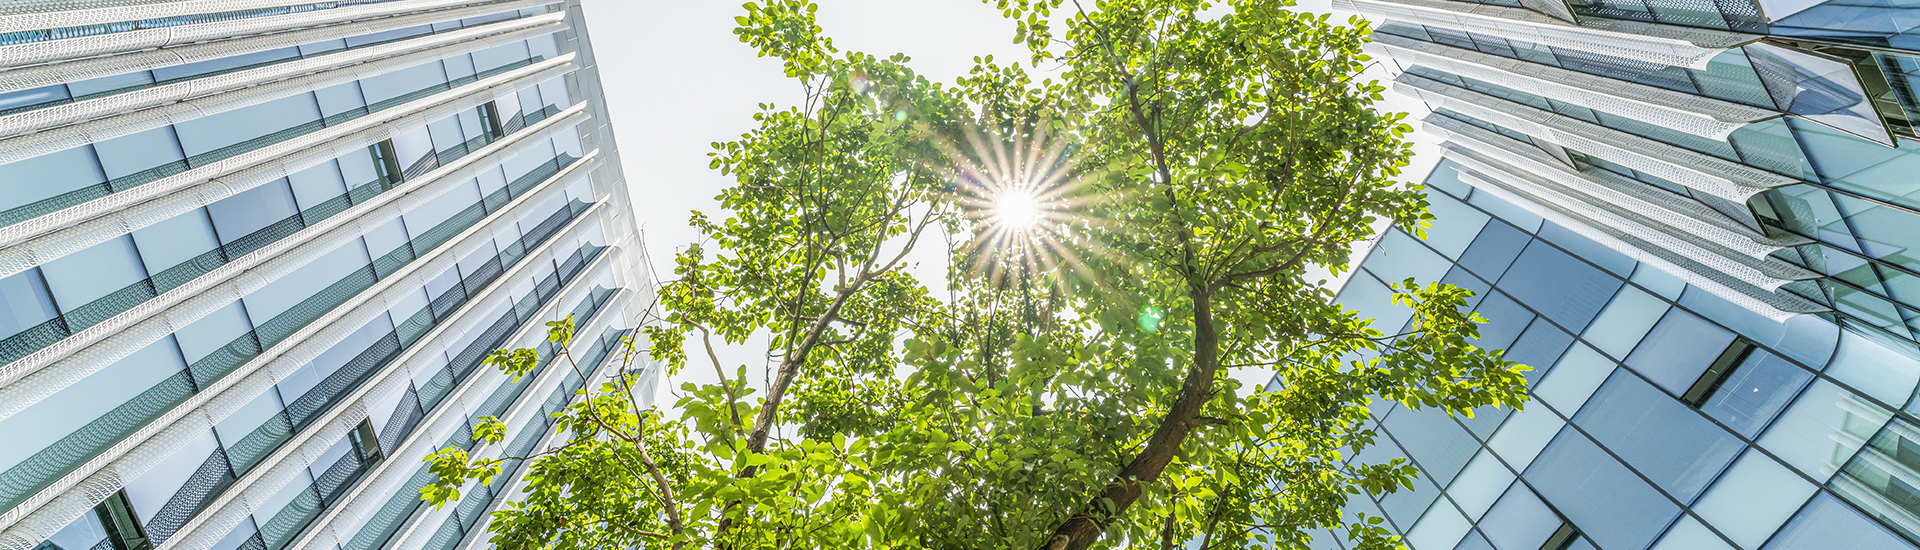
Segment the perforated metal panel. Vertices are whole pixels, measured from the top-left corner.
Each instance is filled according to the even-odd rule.
[[[1577,50],[1600,52],[1619,57],[1641,59],[1666,65],[1704,68],[1710,59],[1726,49],[1759,39],[1754,35],[1623,21],[1597,21],[1575,26],[1526,9],[1491,6],[1446,0],[1336,0],[1336,6],[1380,18],[1408,21]]]

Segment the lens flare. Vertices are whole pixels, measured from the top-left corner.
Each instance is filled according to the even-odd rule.
[[[951,195],[971,224],[972,240],[960,253],[969,274],[986,279],[993,286],[1041,284],[1074,273],[1087,273],[1084,255],[1102,253],[1086,241],[1086,230],[1103,223],[1085,214],[1098,198],[1089,191],[1080,161],[1069,140],[1051,138],[1044,130],[1034,129],[990,137],[969,130],[964,150],[952,143],[945,145],[954,190]]]

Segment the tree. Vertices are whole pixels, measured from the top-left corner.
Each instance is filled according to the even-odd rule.
[[[1477,407],[1521,407],[1526,369],[1473,346],[1479,317],[1461,311],[1469,292],[1445,285],[1401,282],[1394,300],[1415,311],[1409,326],[1388,335],[1332,302],[1332,291],[1310,268],[1347,269],[1350,249],[1385,223],[1419,234],[1432,221],[1419,188],[1395,182],[1409,155],[1403,115],[1374,112],[1382,87],[1359,80],[1366,27],[1288,11],[1283,0],[1110,0],[1085,7],[1056,0],[998,0],[1038,63],[1058,64],[1061,78],[1034,82],[1022,67],[984,58],[956,89],[928,84],[891,59],[837,51],[813,22],[811,3],[791,0],[747,7],[738,35],[807,85],[804,107],[762,112],[759,129],[719,148],[714,166],[739,179],[721,195],[727,222],[694,221],[724,251],[710,258],[697,246],[677,259],[677,280],[662,287],[667,321],[646,331],[653,355],[680,369],[688,334],[740,342],[757,333],[772,334],[770,389],[757,405],[705,345],[723,384],[685,388],[674,419],[641,409],[614,380],[565,413],[576,433],[565,448],[537,458],[532,485],[575,497],[505,510],[494,541],[507,548],[617,546],[663,542],[724,547],[1086,548],[1107,546],[1304,548],[1315,530],[1341,532],[1355,549],[1397,547],[1377,518],[1342,518],[1348,497],[1412,487],[1414,469],[1403,460],[1361,465],[1347,460],[1374,442],[1368,414],[1385,401],[1470,415]],[[905,246],[925,246],[931,231],[959,235],[945,302],[900,270]],[[437,495],[488,472],[488,463],[449,452],[436,457]],[[1231,368],[1273,369],[1275,381],[1262,391],[1241,387],[1226,375]],[[602,463],[566,452],[608,447]],[[623,496],[610,501],[579,495],[584,488]]]

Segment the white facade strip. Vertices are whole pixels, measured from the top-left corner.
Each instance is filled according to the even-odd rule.
[[[435,121],[471,109],[507,90],[522,89],[573,70],[568,55],[545,63],[521,68],[397,107],[378,116],[367,116],[190,170],[130,189],[0,229],[0,257],[0,277],[10,275],[144,227],[217,200],[385,140]],[[176,201],[167,207],[140,206],[155,199]]]
[[[1672,181],[1683,186],[1731,201],[1741,203],[1764,190],[1799,183],[1796,179],[1566,116],[1529,107],[1492,96],[1411,74],[1401,74],[1391,87],[1399,94],[1416,96],[1433,105],[1450,109],[1571,149],[1598,157]]]
[[[551,0],[517,0],[471,7],[335,24],[325,26],[187,44],[58,62],[40,64],[0,70],[0,92],[9,92],[163,67],[206,61],[257,52],[367,35],[450,20],[480,16],[551,4]]]
[[[201,42],[239,36],[311,27],[332,23],[470,6],[478,3],[471,0],[411,0],[399,2],[378,3],[260,18],[140,30],[75,38],[0,46],[0,66],[20,66]]]
[[[1575,25],[1526,9],[1451,0],[1334,0],[1333,8],[1353,11],[1378,18],[1414,22],[1546,45],[1600,53],[1682,67],[1705,68],[1710,59],[1729,48],[1756,40],[1758,36],[1719,31],[1620,21],[1610,21],[1600,24]]]
[[[1373,42],[1364,46],[1369,52],[1463,76],[1485,81],[1556,100],[1616,114],[1705,137],[1723,140],[1735,130],[1749,123],[1780,116],[1780,112],[1672,90],[1535,63],[1384,33],[1376,33]]]
[[[109,117],[130,115],[142,110],[185,102],[208,106],[189,111],[210,114],[216,109],[230,110],[388,73],[447,58],[556,32],[565,29],[562,14],[550,14],[539,17],[507,21],[409,40],[179,82],[104,97],[0,116],[0,136],[11,136]],[[239,101],[221,101],[225,94],[239,94]]]

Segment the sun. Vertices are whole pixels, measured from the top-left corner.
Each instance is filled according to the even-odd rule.
[[[994,223],[1004,229],[1017,230],[1030,228],[1042,218],[1041,206],[1038,198],[1031,193],[1023,190],[1007,190],[994,199]]]

